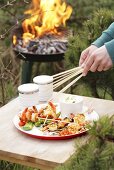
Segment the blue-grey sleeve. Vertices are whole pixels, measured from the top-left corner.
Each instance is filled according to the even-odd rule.
[[[114,21],[108,28],[107,30],[103,31],[101,36],[95,41],[91,44],[98,46],[96,47],[101,47],[102,46],[107,42],[112,41],[110,40],[114,39]]]

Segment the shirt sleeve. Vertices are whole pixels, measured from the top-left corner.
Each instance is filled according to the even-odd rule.
[[[110,55],[111,58],[113,63],[114,63],[114,39],[110,41],[106,43],[105,42],[105,46],[107,50],[109,55]]]
[[[103,45],[107,42],[112,41],[110,40],[114,39],[114,21],[109,27],[107,30],[103,31],[101,36],[95,41],[92,43],[94,45],[98,47],[104,46]]]

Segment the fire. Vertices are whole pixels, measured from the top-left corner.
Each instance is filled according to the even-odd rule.
[[[25,10],[25,14],[29,15],[29,17],[23,21],[22,25],[23,29],[23,37],[24,41],[26,39],[28,40],[33,38],[38,37],[38,38],[46,34],[59,34],[58,29],[59,27],[64,26],[66,25],[66,21],[70,18],[72,12],[72,8],[69,4],[68,6],[65,1],[61,0],[32,0],[31,9],[30,9],[26,11]]]
[[[17,38],[16,35],[13,35],[13,43],[15,46],[17,42]]]

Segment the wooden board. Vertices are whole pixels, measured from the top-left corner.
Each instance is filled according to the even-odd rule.
[[[66,162],[75,151],[76,149],[75,144],[75,140],[80,140],[81,145],[82,144],[87,140],[88,136],[84,136],[76,139],[65,140],[61,141],[48,141],[32,138],[23,134],[16,129],[12,121],[14,117],[19,111],[19,109],[20,111],[18,98],[16,98],[0,109],[0,159],[5,160],[12,161],[10,162],[18,163],[29,166],[34,167],[40,168],[43,170],[51,170],[55,167]],[[84,97],[84,104],[88,106],[92,105],[94,107],[95,111],[99,113],[100,117],[101,116],[105,114],[109,114],[110,115],[114,113],[114,103],[113,101],[103,100],[92,98]]]

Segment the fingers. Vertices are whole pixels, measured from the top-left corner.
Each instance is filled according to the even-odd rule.
[[[91,68],[94,62],[94,56],[90,56],[86,62],[84,62],[84,67],[83,76],[86,76],[88,72]]]
[[[108,64],[104,66],[103,71],[107,71],[108,70],[113,66],[112,61],[108,61],[107,63]]]
[[[97,71],[102,72],[100,71],[105,71],[111,68],[113,64],[111,59],[107,51],[105,46],[103,46],[98,49],[97,47],[93,49],[91,46],[92,50],[90,50],[90,47],[83,51],[80,58],[79,64],[81,67],[82,65],[84,69],[83,73],[83,76],[86,76],[89,70],[93,72]]]
[[[94,54],[90,56],[86,62],[84,66],[84,72],[83,72],[85,77],[86,74],[87,76],[88,71],[94,72],[99,71],[99,72],[103,71],[107,71],[108,70],[113,66],[112,62],[110,58],[108,60],[106,57],[106,59],[103,57],[98,56],[95,54]]]
[[[79,66],[81,66],[84,62],[88,55],[89,51],[87,48],[86,50],[84,50],[81,54],[81,56],[79,62]]]
[[[102,72],[100,71],[104,71],[104,70],[107,66],[107,60],[104,59],[104,61],[103,59],[100,63],[99,61],[99,67],[98,65],[97,71]]]
[[[80,58],[79,62],[79,66],[81,66],[88,58],[89,57],[90,57],[92,53],[98,49],[99,48],[94,45],[92,45],[90,46],[82,52]]]
[[[103,71],[104,71],[104,66],[101,65],[100,64],[96,70],[100,72]]]
[[[92,72],[98,71],[97,70],[99,66],[99,63],[95,61],[95,63],[94,61],[91,67],[90,70]]]

